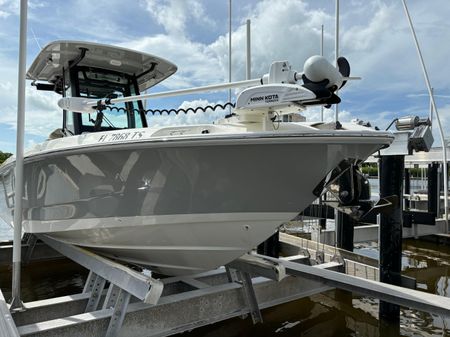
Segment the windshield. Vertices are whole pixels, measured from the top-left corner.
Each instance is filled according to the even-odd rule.
[[[124,74],[104,71],[100,69],[87,67],[77,67],[76,72],[71,73],[77,77],[77,85],[76,96],[96,99],[109,98],[119,98],[138,94],[132,78]],[[146,116],[139,113],[140,103],[136,102],[121,103],[112,105],[112,109],[108,108],[103,111],[100,125],[98,122],[98,113],[88,114],[80,114],[80,132],[89,132],[110,130],[132,128],[139,128],[144,126],[143,118]],[[97,127],[94,126],[97,119]]]

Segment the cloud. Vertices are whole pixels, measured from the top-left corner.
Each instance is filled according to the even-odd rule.
[[[364,19],[368,22],[350,25],[346,22],[342,30],[342,53],[348,56],[355,73],[363,77],[363,81],[355,83],[354,90],[371,90],[397,92],[414,91],[418,88],[425,89],[425,83],[411,33],[402,7],[400,2],[372,1],[372,8],[359,16],[359,20]],[[436,48],[441,48],[450,37],[450,32],[446,18],[450,13],[450,9],[446,1],[438,0],[432,3],[443,12],[437,17],[435,11],[430,11],[429,5],[425,2],[409,2],[409,8],[433,87],[449,87],[449,83],[441,69],[443,64],[447,63],[448,48],[444,47],[447,51],[436,52]],[[350,19],[351,13],[346,16]]]
[[[350,92],[365,90],[397,92],[411,91],[425,86],[414,47],[401,6],[397,3],[377,1],[367,1],[361,7],[347,6],[341,21],[341,54],[346,56],[350,61],[353,74],[362,76],[364,80],[352,83],[346,90]],[[313,8],[309,2],[296,0],[277,1],[275,7],[273,1],[264,0],[249,8],[234,28],[232,39],[233,53],[233,80],[240,80],[245,78],[245,58],[246,29],[244,22],[246,18],[250,18],[252,23],[252,77],[259,77],[268,72],[271,62],[275,60],[287,60],[300,72],[303,68],[303,63],[309,56],[319,53],[320,43],[320,25],[325,24],[325,56],[330,60],[334,59],[334,27],[333,13],[320,8]],[[164,56],[179,65],[179,72],[166,85],[171,88],[227,81],[228,53],[228,34],[224,33],[209,43],[203,43],[190,39],[189,34],[185,34],[187,18],[201,12],[195,9],[187,13],[185,6],[176,1],[146,1],[151,13],[164,21],[167,33],[129,41],[125,45]],[[445,82],[445,86],[449,87],[447,77],[435,67],[446,62],[434,60],[445,57],[445,53],[431,53],[428,60],[435,83]],[[446,45],[445,38],[450,39],[450,30],[444,30],[447,20],[443,17],[437,29],[441,31],[439,35],[431,32],[427,32],[435,45]],[[161,14],[172,9],[175,17],[180,17],[176,24],[170,22]],[[432,50],[430,43],[424,40],[423,49]],[[423,17],[428,17],[432,20],[433,13],[423,13]],[[184,32],[174,34],[178,29]]]
[[[194,22],[197,24],[213,25],[215,24],[208,16],[203,6],[198,0],[146,0],[146,8],[148,11],[159,24],[163,26],[166,32],[170,35],[185,35],[186,31],[186,24],[189,22]]]
[[[19,1],[11,0],[0,0],[0,18],[7,18],[11,15],[19,15],[20,11]],[[41,8],[46,7],[47,3],[40,1],[28,1],[28,8],[31,9]]]
[[[49,135],[50,132],[62,125],[62,113],[57,105],[57,94],[38,91],[33,87],[28,87],[26,92],[25,132],[30,135],[45,137]],[[7,84],[1,84],[9,89],[3,90],[1,96],[4,98],[2,112],[0,115],[0,124],[6,125],[11,129],[16,129],[17,125],[17,108],[16,101],[17,94],[15,86],[7,82]]]
[[[348,51],[366,51],[372,49],[377,46],[380,46],[385,36],[385,29],[393,27],[390,23],[396,16],[395,6],[392,4],[379,3],[373,16],[368,23],[358,25],[354,25],[343,31],[342,38],[342,47]]]
[[[431,96],[427,93],[416,93],[412,94],[408,94],[405,96],[409,98],[422,97],[429,97]],[[433,93],[433,96],[436,98],[450,98],[450,95],[446,95],[436,94]]]
[[[439,109],[439,114],[444,134],[444,138],[449,138],[449,135],[448,130],[450,130],[450,104],[446,104],[440,108]],[[433,132],[435,140],[435,146],[437,143],[438,140],[439,142],[440,136],[438,130],[438,124],[435,120],[433,128]]]
[[[147,117],[149,120],[152,127],[166,126],[173,125],[185,125],[202,124],[211,123],[218,119],[223,117],[228,110],[223,110],[219,108],[214,111],[211,109],[207,109],[204,111],[198,110],[198,112],[194,113],[191,112],[186,114],[181,112],[177,115],[175,115],[168,117],[166,113],[162,115],[148,115]],[[179,105],[178,109],[184,109],[202,107],[213,106],[217,104],[225,104],[221,101],[215,102],[210,102],[204,99],[197,99],[199,100],[184,101]]]
[[[13,15],[18,14],[19,10],[18,1],[10,0],[0,0],[0,18],[7,18],[11,15]]]
[[[30,21],[41,43],[56,39],[74,38],[115,44],[164,57],[178,65],[179,71],[152,91],[182,88],[223,82],[228,80],[228,40],[225,7],[218,2],[202,0],[146,0],[125,3],[119,0],[72,0],[52,6],[47,2],[33,0],[30,4]],[[361,75],[364,80],[351,82],[341,92],[340,120],[349,120],[357,116],[381,127],[386,126],[396,116],[413,113],[422,115],[428,110],[428,101],[425,92],[423,77],[409,29],[400,3],[386,0],[352,0],[341,4],[341,52],[350,62],[353,75]],[[246,33],[245,22],[248,17],[252,22],[252,77],[259,77],[268,71],[273,60],[289,60],[295,70],[302,70],[304,61],[313,54],[320,53],[320,26],[325,24],[325,56],[330,60],[334,60],[334,7],[332,3],[300,0],[263,0],[247,2],[244,7],[238,2],[233,21],[233,81],[245,78],[245,51]],[[450,83],[446,69],[450,47],[447,43],[450,39],[448,0],[435,0],[433,4],[439,11],[430,10],[428,1],[408,2],[433,87],[443,100],[450,89]],[[0,34],[3,43],[0,49],[0,98],[2,102],[0,109],[0,123],[10,128],[15,128],[17,60],[18,0],[0,0]],[[61,123],[61,114],[55,104],[57,96],[51,93],[41,93],[32,89],[27,91],[27,133],[44,138]],[[209,122],[226,112],[217,112],[168,117],[150,116],[152,125]],[[212,97],[205,95],[192,96],[165,100],[164,105],[203,104],[226,100],[226,91]],[[450,109],[446,101],[438,101],[444,125],[450,130]],[[303,113],[310,119],[318,120],[320,112],[313,108]],[[35,55],[37,48],[29,33],[29,55]],[[325,119],[334,120],[334,110],[325,110]]]
[[[9,81],[5,81],[7,82],[0,82],[0,91],[5,92],[5,91],[7,92],[11,92],[13,87],[12,83]]]
[[[252,21],[252,60],[254,77],[259,77],[268,72],[271,62],[275,60],[290,60],[296,69],[302,70],[303,63],[310,55],[319,53],[319,41],[320,33],[318,29],[323,22],[331,21],[331,16],[322,10],[310,10],[304,1],[289,0],[278,3],[274,7],[272,1],[261,1],[248,14]],[[164,21],[168,34],[161,34],[137,39],[121,44],[124,46],[160,55],[176,63],[179,68],[178,73],[162,85],[171,88],[222,82],[228,79],[228,34],[221,35],[209,44],[193,41],[185,34],[172,34],[177,30],[182,28],[188,15],[196,15],[202,11],[194,9],[188,14],[180,9],[187,9],[177,1],[163,2],[147,1],[149,9],[155,16],[167,18],[161,14],[175,6],[174,15],[181,18],[174,28],[171,23]],[[241,23],[233,32],[232,41],[233,51],[233,80],[240,80],[245,78],[245,53],[246,31],[245,25]]]
[[[223,81],[223,68],[220,61],[212,50],[207,46],[201,43],[192,41],[183,36],[170,36],[160,34],[150,37],[145,37],[124,43],[121,46],[138,50],[161,56],[177,64],[178,68],[178,72],[162,84],[167,88],[180,88],[215,83]]]
[[[0,146],[2,150],[0,150],[0,151],[5,152],[9,152],[4,150],[6,149],[13,148],[14,148],[15,144],[14,142],[10,141],[0,141]]]
[[[275,7],[273,1],[259,1],[256,6],[248,15],[251,20],[252,68],[253,75],[258,77],[268,72],[270,65],[273,61],[286,60],[290,61],[294,68],[301,71],[305,60],[310,56],[320,52],[320,26],[331,22],[332,17],[321,9],[311,9],[305,1],[290,0],[277,2]],[[242,23],[233,33],[233,45],[234,49],[233,66],[235,79],[242,79],[245,72],[245,53],[246,27]],[[224,48],[227,43],[222,36],[215,44]],[[327,42],[330,38],[327,34],[326,38]]]
[[[306,110],[301,112],[301,115],[305,116],[307,121],[320,121],[321,111],[320,107],[316,106],[314,107],[310,107]],[[349,122],[357,117],[353,115],[351,111],[345,110],[339,110],[339,122]],[[334,121],[335,117],[335,108],[333,107],[329,109],[325,108],[323,110],[323,121],[328,123]]]
[[[388,91],[395,96],[395,92],[401,92],[412,87],[409,80],[398,82],[388,77],[408,76],[411,72],[408,68],[414,67],[398,57],[388,64],[381,63],[388,68],[386,72],[380,71],[380,60],[386,59],[393,48],[399,54],[404,46],[396,41],[397,37],[387,30],[397,22],[400,7],[371,0],[370,5],[371,11],[351,10],[346,15],[347,23],[343,17],[342,53],[347,55],[356,74],[364,76],[363,81],[350,83],[342,92],[342,97],[351,100],[352,93],[371,90],[373,95],[365,101],[358,103],[357,108],[366,105],[366,109],[372,109],[382,97],[376,91]],[[268,72],[272,60],[289,60],[295,69],[302,71],[304,61],[311,55],[319,53],[320,41],[320,26],[333,27],[333,16],[321,8],[313,8],[303,1],[288,0],[278,3],[274,7],[272,1],[260,1],[253,7],[249,7],[247,15],[252,21],[252,69],[253,77],[258,77]],[[186,35],[159,34],[159,35],[128,42],[126,46],[166,56],[180,66],[178,73],[161,85],[173,88],[201,85],[226,81],[228,61],[228,34],[219,35],[216,40],[208,44],[193,41]],[[246,29],[243,18],[233,32],[233,80],[240,80],[244,78],[245,70],[245,53]],[[333,57],[334,36],[327,29],[325,36],[325,54],[331,61]],[[357,114],[348,112],[357,105],[348,105],[344,98],[339,120],[350,120]],[[364,17],[352,26],[348,19],[352,17],[353,11],[357,12]],[[370,119],[378,124],[389,123],[384,119],[371,115]],[[325,115],[328,120],[334,119],[334,111],[325,110]],[[319,113],[307,110],[306,117],[318,118]],[[402,39],[407,41],[407,31],[402,31]],[[366,111],[358,109],[358,115]],[[396,43],[400,47],[392,48]],[[385,49],[385,41],[389,42]],[[169,116],[168,121],[173,121]]]

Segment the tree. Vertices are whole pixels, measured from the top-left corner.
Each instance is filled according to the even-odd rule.
[[[0,151],[0,164],[1,164],[13,154],[5,152]]]

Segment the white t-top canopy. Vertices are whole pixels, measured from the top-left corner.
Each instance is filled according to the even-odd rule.
[[[46,81],[53,83],[62,77],[63,66],[67,70],[70,62],[75,60],[81,55],[83,48],[87,50],[82,60],[76,65],[83,66],[92,67],[124,73],[128,75],[136,75],[140,91],[144,91],[148,88],[153,86],[175,73],[177,69],[176,65],[162,58],[157,57],[153,55],[115,46],[101,44],[88,42],[70,41],[56,41],[49,44],[43,48],[32,64],[27,73],[27,78],[32,80],[41,81]]]

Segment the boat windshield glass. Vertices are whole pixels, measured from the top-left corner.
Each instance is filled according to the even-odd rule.
[[[79,96],[96,99],[109,98],[118,98],[137,94],[130,78],[123,74],[117,73],[105,72],[99,69],[85,68],[80,67],[77,72]],[[139,108],[137,102],[130,102],[128,103],[122,103],[114,104],[114,109],[106,109],[103,111],[104,115],[100,130],[118,129],[143,127],[143,125],[140,114],[136,112]],[[87,131],[98,131],[96,130],[91,130],[95,122],[96,114],[81,114],[82,130]]]

